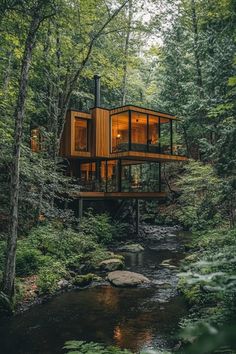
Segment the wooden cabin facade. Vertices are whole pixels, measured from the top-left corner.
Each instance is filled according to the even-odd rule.
[[[69,175],[78,179],[78,184],[81,190],[78,197],[89,198],[116,198],[120,199],[127,198],[143,199],[148,198],[157,198],[165,196],[165,192],[162,182],[161,162],[186,161],[186,156],[181,156],[175,141],[176,126],[178,119],[173,115],[131,105],[127,105],[112,109],[100,108],[100,84],[99,77],[95,76],[95,107],[91,109],[90,113],[74,110],[68,110],[61,143],[60,155],[65,159]]]
[[[68,111],[63,135],[61,143],[61,156],[67,159],[69,175],[78,178],[82,192],[99,192],[101,197],[113,197],[142,194],[147,197],[156,197],[164,195],[161,180],[161,162],[183,161],[187,158],[178,154],[178,150],[174,142],[175,125],[177,121],[176,116],[134,106],[130,105],[109,110],[97,107],[91,109],[91,114],[73,110]],[[149,176],[148,180],[143,180],[144,175]],[[151,176],[147,175],[150,170]]]

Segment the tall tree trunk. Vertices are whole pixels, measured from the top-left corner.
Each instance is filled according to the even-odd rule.
[[[7,65],[4,77],[3,86],[2,91],[3,89],[3,96],[4,100],[6,98],[9,85],[10,79],[11,69],[12,65],[13,49],[8,53],[8,65]]]
[[[125,40],[124,57],[123,73],[122,86],[122,95],[121,104],[124,105],[126,104],[127,83],[127,79],[128,59],[129,46],[131,30],[131,27],[133,15],[133,5],[132,0],[129,0],[128,21],[127,28],[127,32]]]
[[[15,265],[16,252],[18,228],[18,215],[19,193],[20,160],[21,153],[22,133],[26,98],[30,65],[31,62],[33,49],[35,44],[36,34],[40,24],[40,17],[35,13],[32,18],[29,28],[25,44],[25,47],[22,62],[18,97],[14,116],[15,122],[14,137],[11,176],[11,191],[9,233],[8,240],[6,261],[3,280],[3,290],[11,299],[14,295]]]
[[[191,15],[192,21],[192,25],[194,36],[194,55],[196,64],[197,80],[197,84],[199,88],[200,96],[202,96],[203,81],[202,78],[202,72],[200,60],[199,50],[198,46],[199,44],[199,40],[198,27],[197,20],[196,7],[195,0],[191,0],[191,10],[192,14]]]

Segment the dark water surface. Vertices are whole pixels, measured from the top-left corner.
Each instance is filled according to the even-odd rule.
[[[73,291],[61,295],[42,305],[37,305],[21,315],[0,322],[0,354],[51,354],[62,353],[62,347],[65,341],[73,339],[102,342],[106,344],[113,344],[136,351],[143,349],[162,348],[172,346],[174,342],[171,336],[177,328],[179,320],[186,312],[186,307],[181,297],[177,295],[175,286],[177,282],[175,271],[159,266],[164,259],[172,259],[172,264],[177,264],[184,255],[179,252],[161,251],[148,249],[138,254],[125,254],[127,269],[142,273],[152,280],[153,284],[147,287],[130,289],[114,288],[108,285]]]

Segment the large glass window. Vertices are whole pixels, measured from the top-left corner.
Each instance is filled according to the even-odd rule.
[[[122,192],[159,192],[160,188],[159,173],[159,163],[156,162],[148,163],[141,161],[122,160],[121,188]]]
[[[87,151],[88,149],[88,121],[84,119],[80,118],[76,118],[75,121],[75,151]]]
[[[119,173],[118,168],[119,168],[118,164],[118,160],[108,160],[107,163],[107,191],[110,192],[115,192],[119,190]]]
[[[114,115],[112,115],[111,119],[111,123],[112,143],[112,152],[116,152],[127,151],[129,146],[129,116],[128,112],[122,112],[122,113]]]
[[[93,162],[89,163],[83,163],[80,165],[81,179],[84,181],[90,181],[95,180],[96,176],[96,164]]]
[[[160,136],[161,152],[165,154],[171,154],[171,124],[170,119],[164,118],[160,118]]]
[[[172,147],[175,138],[173,134],[173,123],[172,119],[156,116],[158,115],[149,114],[133,111],[129,111],[118,114],[112,115],[111,120],[111,132],[112,152],[120,152],[129,150],[134,151],[170,154],[177,152]]]
[[[148,115],[137,112],[131,112],[131,149],[135,151],[147,151],[147,116]]]
[[[149,152],[158,152],[159,150],[159,117],[151,115],[149,115],[148,120],[149,124],[148,135],[148,148]]]

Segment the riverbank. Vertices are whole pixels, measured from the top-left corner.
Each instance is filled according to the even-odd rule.
[[[140,234],[134,238],[133,234],[127,234],[126,241],[108,245],[104,251],[104,259],[100,258],[96,265],[91,265],[87,263],[81,264],[79,269],[75,269],[68,274],[66,278],[62,278],[57,281],[57,286],[52,293],[44,294],[40,294],[37,284],[38,279],[37,275],[34,275],[20,279],[24,288],[24,298],[16,305],[15,314],[21,313],[36,305],[44,303],[56,296],[68,291],[72,291],[76,289],[83,289],[89,287],[94,287],[108,285],[107,275],[109,271],[122,269],[122,259],[127,253],[140,254],[140,249],[135,249],[135,245],[140,245],[141,251],[145,249],[173,252],[175,253],[184,251],[183,239],[179,239],[176,234],[182,229],[178,226],[171,227],[147,225],[143,224],[140,228]],[[168,278],[168,282],[175,287],[174,293],[175,293],[178,278],[175,275],[176,265],[172,263],[167,258],[162,265],[165,270],[165,274],[159,274]],[[167,287],[165,281],[160,280],[159,285],[163,284]],[[106,267],[100,266],[108,260]],[[169,272],[168,269],[173,270],[173,272]],[[140,268],[135,271],[139,272]],[[86,269],[89,271],[86,274]],[[113,261],[118,261],[117,263]]]
[[[184,236],[178,233],[176,229],[156,228],[147,225],[143,228],[147,231],[140,234],[139,242],[145,249],[139,252],[118,251],[117,247],[113,246],[112,251],[116,251],[125,258],[125,270],[141,274],[148,278],[151,282],[147,284],[143,284],[138,287],[124,288],[115,287],[106,281],[106,272],[103,272],[101,283],[92,282],[89,286],[68,289],[59,295],[52,297],[42,304],[32,307],[27,311],[7,320],[0,326],[6,336],[2,348],[6,348],[5,352],[10,354],[14,352],[15,345],[7,342],[7,333],[13,333],[18,343],[17,353],[27,353],[26,344],[31,349],[31,353],[60,353],[65,341],[73,339],[102,342],[107,345],[114,344],[122,348],[127,348],[136,352],[142,349],[163,348],[174,348],[178,343],[172,336],[176,331],[179,321],[187,313],[183,298],[179,295],[177,287],[178,279],[177,274],[180,261],[185,255],[182,243]],[[133,244],[135,240],[131,237],[130,241],[123,244]],[[44,342],[39,344],[39,338],[44,338]]]

